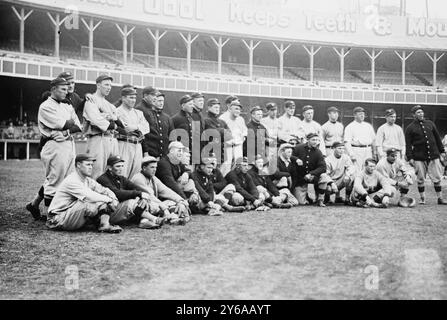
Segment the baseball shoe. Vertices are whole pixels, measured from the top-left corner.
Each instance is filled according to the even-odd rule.
[[[438,198],[438,202],[437,200],[438,205],[447,205],[447,200],[441,199],[443,198]]]
[[[98,232],[103,233],[119,233],[123,231],[123,230],[120,226],[114,225],[109,224],[108,226],[101,226],[98,228]]]
[[[31,202],[26,205],[26,210],[28,210],[36,221],[39,220],[41,220],[41,215],[39,207],[37,207],[33,206]]]
[[[326,207],[326,205],[325,205],[323,200],[322,199],[318,199],[316,203],[318,205],[316,206],[322,207]]]
[[[273,206],[273,208],[284,209],[288,209],[292,207],[293,206],[289,203],[281,203],[279,204],[272,204]]]
[[[244,206],[232,206],[228,204],[226,204],[222,206],[223,209],[228,212],[243,212],[245,210]]]
[[[182,226],[186,224],[186,223],[185,219],[181,218],[173,218],[175,219],[171,219],[169,222],[170,225],[182,225]]]
[[[145,218],[144,218],[142,219],[141,219],[139,224],[138,227],[144,229],[158,229],[162,226],[161,225],[151,221],[149,219]]]
[[[420,206],[421,205],[425,205],[426,204],[425,197],[421,197],[419,201]]]

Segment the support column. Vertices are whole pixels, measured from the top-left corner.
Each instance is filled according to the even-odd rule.
[[[119,24],[115,24],[120,33],[123,40],[123,64],[127,64],[127,37],[132,33],[135,28],[135,26],[128,30],[128,26],[125,24],[122,30]]]
[[[103,21],[99,21],[95,26],[94,21],[91,17],[88,24],[84,18],[81,18],[82,21],[89,33],[89,61],[93,61],[93,57],[94,39],[94,32],[97,28],[102,22]]]
[[[230,39],[228,37],[224,42],[221,36],[216,40],[212,35],[211,38],[217,47],[218,51],[218,73],[219,75],[222,74],[222,50],[223,48],[227,43]]]
[[[47,14],[53,24],[55,33],[55,43],[54,56],[58,58],[59,58],[59,52],[60,44],[59,46],[60,40],[60,27],[68,17],[69,16],[65,16],[61,21],[60,16],[60,15],[58,12],[53,19],[53,17],[48,11]]]
[[[272,43],[273,45],[276,49],[279,55],[279,75],[280,79],[283,79],[284,69],[284,53],[289,49],[291,45],[290,44],[285,47],[284,49],[284,45],[282,42],[278,47],[273,41]]]
[[[372,49],[371,55],[367,50],[368,49],[364,49],[365,53],[367,54],[371,61],[371,84],[374,85],[375,83],[375,61],[377,57],[381,54],[383,50],[378,51],[376,54],[375,49]]]
[[[315,49],[314,45],[311,45],[309,49],[307,46],[303,45],[303,47],[309,55],[310,59],[310,81],[313,82],[314,80],[314,57],[318,52],[321,48],[321,46],[316,49]]]
[[[401,59],[402,67],[402,85],[405,85],[405,80],[406,74],[405,76],[406,66],[406,60],[411,57],[411,56],[414,52],[415,51],[411,51],[407,56],[406,50],[402,51],[402,55],[400,55],[398,51],[394,51],[397,56]]]
[[[155,65],[155,69],[158,69],[159,67],[159,42],[163,36],[168,32],[166,31],[165,31],[161,34],[160,35],[160,30],[158,29],[155,30],[155,33],[152,32],[151,29],[147,28],[147,30],[149,34],[152,38],[154,42],[154,51]]]
[[[134,35],[132,32],[130,40],[130,60],[133,61],[134,59]]]
[[[254,51],[256,48],[261,42],[262,41],[257,41],[255,45],[253,40],[251,40],[247,43],[246,41],[242,39],[242,41],[245,45],[247,48],[249,52],[249,77],[252,78],[253,78],[253,55]]]
[[[428,52],[425,52],[426,54],[430,59],[433,63],[433,79],[432,83],[433,87],[436,87],[437,85],[437,62],[443,57],[445,53],[442,53],[438,58],[438,56],[437,52],[434,52],[432,57]]]
[[[32,14],[34,10],[31,10],[27,13],[25,13],[25,9],[23,8],[20,9],[20,13],[18,12],[14,6],[12,6],[12,9],[19,20],[20,24],[20,32],[19,36],[20,50],[21,53],[24,53],[24,44],[25,26],[25,22],[28,17]]]
[[[337,48],[333,47],[334,50],[339,57],[340,61],[340,82],[344,82],[345,64],[344,66],[345,58],[351,51],[350,47],[346,52],[344,47],[340,48],[340,52]]]
[[[191,33],[188,32],[186,36],[179,32],[180,35],[184,41],[186,45],[187,49],[187,73],[190,74],[191,74],[191,47],[192,43],[196,40],[199,35],[198,34],[193,37],[192,37]]]

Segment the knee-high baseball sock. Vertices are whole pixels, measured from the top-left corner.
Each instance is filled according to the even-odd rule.
[[[420,197],[425,199],[425,186],[418,186],[418,191],[420,195]]]
[[[373,200],[377,203],[381,203],[382,201],[382,199],[377,195],[376,194],[373,198]]]
[[[442,188],[440,184],[441,183],[438,183],[434,185],[434,187],[436,194],[438,198],[442,198]]]
[[[327,190],[318,188],[319,189],[317,191],[318,195],[317,199],[320,200],[324,200],[325,192]]]
[[[32,201],[32,205],[35,207],[39,207],[40,204],[44,198],[44,191],[43,184],[39,189],[37,194],[36,194],[34,199]]]
[[[398,191],[400,191],[400,198],[402,198],[408,194],[409,190],[410,189],[404,188],[402,188]]]

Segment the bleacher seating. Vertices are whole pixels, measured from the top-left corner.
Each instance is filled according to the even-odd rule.
[[[124,67],[122,51],[102,48],[94,48],[93,62],[88,60],[89,54],[88,47],[84,46],[80,48],[60,48],[60,59],[53,57],[54,46],[37,44],[32,42],[27,42],[24,54],[20,53],[18,41],[8,41],[0,43],[0,48],[3,54],[39,61],[45,61],[51,63],[58,63],[63,62],[87,66],[102,67],[106,69],[134,69],[139,71],[154,72],[155,59],[153,55],[141,53],[133,53],[133,61],[129,51],[126,65]],[[432,90],[431,83],[432,75],[428,73],[416,73],[406,72],[406,87],[402,88],[401,73],[377,70],[375,76],[375,83],[377,87],[388,87],[392,89],[398,88],[403,89]],[[371,70],[346,70],[343,84],[340,83],[339,71],[314,68],[314,84],[328,84],[345,86],[371,83]],[[187,64],[186,58],[159,56],[159,72],[172,72],[186,76]],[[246,80],[249,76],[249,65],[245,64],[222,62],[222,74],[220,78],[228,76]],[[197,74],[203,75],[208,74],[216,76],[218,68],[216,61],[192,59],[191,64],[192,75]],[[283,74],[285,79],[300,83],[308,82],[310,78],[310,72],[309,68],[286,66]],[[253,65],[253,72],[254,80],[269,79],[280,81],[279,76],[279,67],[273,66]],[[447,76],[439,73],[437,87],[444,90],[447,85]]]

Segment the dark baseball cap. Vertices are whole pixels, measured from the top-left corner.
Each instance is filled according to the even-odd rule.
[[[256,106],[252,108],[250,112],[251,114],[257,111],[263,111],[261,107],[260,106]]]
[[[386,155],[388,156],[392,154],[396,154],[398,151],[398,150],[394,148],[391,148],[386,151]]]
[[[58,77],[63,78],[68,81],[69,80],[74,79],[74,77],[72,73],[68,71],[65,71],[61,73],[58,76]]]
[[[105,80],[109,80],[113,81],[113,77],[110,76],[105,74],[101,74],[103,75],[99,75],[96,79],[96,83],[100,83]]]
[[[234,95],[229,95],[231,96],[227,96],[225,100],[225,104],[229,104],[235,100],[239,100],[239,98],[238,97]]]
[[[155,88],[151,86],[147,86],[143,88],[142,94],[145,95],[157,95],[159,91]]]
[[[204,98],[204,95],[202,93],[198,92],[194,93],[192,93],[191,96],[193,99],[200,98]]]
[[[353,112],[354,114],[360,112],[365,112],[365,109],[362,107],[358,107],[354,108]]]
[[[116,163],[125,162],[120,156],[116,155],[113,155],[108,158],[107,163],[108,166],[112,166],[116,164]]]
[[[415,112],[419,110],[423,110],[421,106],[419,105],[417,105],[411,108],[411,112],[414,114]]]
[[[96,161],[96,159],[95,157],[91,155],[86,153],[84,153],[76,155],[75,159],[75,163],[76,163],[84,161]]]
[[[311,105],[307,105],[303,107],[302,111],[303,113],[309,110],[313,110],[313,107]]]
[[[319,136],[318,134],[313,132],[314,133],[310,133],[306,135],[306,139],[308,140],[314,137],[318,137]]]
[[[242,104],[238,101],[240,100],[234,100],[230,103],[230,107],[234,106],[238,106],[242,108]]]
[[[189,95],[186,95],[182,96],[179,103],[181,104],[179,105],[181,105],[188,102],[193,100],[193,98]]]
[[[219,104],[220,106],[220,103],[218,99],[216,98],[211,98],[207,100],[207,106],[212,106],[216,104]]]
[[[345,144],[343,142],[337,141],[333,143],[332,148],[334,148],[334,149],[341,146],[345,146]]]
[[[53,87],[61,85],[67,85],[69,84],[65,78],[58,77],[58,78],[53,79],[50,83],[50,87]]]
[[[340,112],[338,108],[334,106],[332,106],[327,109],[327,113],[334,112],[338,112],[338,113]]]
[[[130,87],[123,87],[121,90],[121,96],[137,95],[137,93],[136,89],[132,86]]]
[[[267,103],[266,108],[268,110],[277,109],[277,107],[276,103],[272,102],[268,102],[270,103]]]
[[[287,101],[286,101],[284,106],[285,108],[289,108],[296,107],[296,105],[294,101],[289,100]]]

